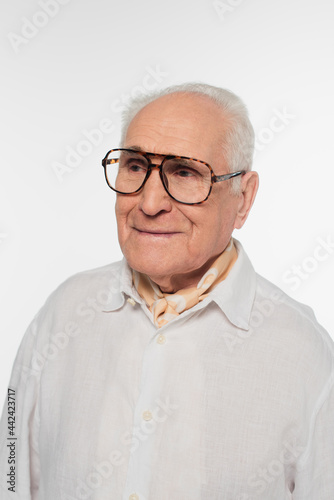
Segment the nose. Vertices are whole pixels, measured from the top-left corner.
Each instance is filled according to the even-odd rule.
[[[139,204],[140,209],[147,215],[152,216],[156,215],[161,212],[170,212],[172,208],[172,201],[170,197],[166,191],[162,183],[159,173],[159,167],[156,165],[152,165],[152,169],[150,175],[142,189],[139,194],[141,198]]]

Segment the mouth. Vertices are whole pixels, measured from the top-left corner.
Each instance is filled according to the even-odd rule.
[[[170,237],[176,234],[181,234],[177,231],[164,230],[160,228],[159,229],[139,228],[134,227],[133,229],[141,235],[144,236],[168,237]]]

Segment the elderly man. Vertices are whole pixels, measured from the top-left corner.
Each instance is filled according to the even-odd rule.
[[[240,243],[231,237],[234,229],[242,227],[252,206],[258,186],[258,175],[250,170],[254,135],[243,103],[232,92],[201,84],[177,86],[133,103],[127,114],[121,149],[112,149],[102,161],[108,185],[117,193],[116,208],[119,241],[124,257],[124,261],[73,276],[56,290],[34,320],[24,338],[15,363],[9,389],[11,417],[16,403],[15,422],[8,423],[7,403],[2,421],[1,498],[29,500],[258,500],[329,500],[334,498],[334,352],[332,340],[317,322],[311,310],[286,296],[272,284],[256,274]]]

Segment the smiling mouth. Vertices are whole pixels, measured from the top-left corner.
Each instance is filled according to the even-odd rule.
[[[143,235],[160,236],[171,236],[177,234],[179,234],[179,232],[175,231],[164,231],[160,229],[155,230],[149,229],[144,229],[132,228],[134,229],[139,233]]]

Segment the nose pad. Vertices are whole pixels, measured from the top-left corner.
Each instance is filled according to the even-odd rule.
[[[150,178],[153,171],[154,170],[158,170],[159,172],[159,176],[161,183],[162,181],[162,186],[165,190],[165,186],[169,187],[168,186],[168,182],[167,179],[162,172],[160,165],[156,165],[152,164],[150,166],[150,172],[148,177],[146,181],[146,183],[148,182]]]
[[[161,178],[159,165],[154,165],[152,164],[151,163],[150,168],[149,174],[146,180],[146,184],[145,182],[146,185],[147,183],[148,182],[151,177],[152,179],[152,174],[153,170],[157,169],[159,172],[159,177]]]
[[[160,177],[163,184],[166,189],[168,190],[168,180],[166,176],[163,172],[161,168],[160,172]]]
[[[171,211],[172,207],[171,198],[168,193],[162,181],[161,172],[160,168],[156,165],[152,165],[149,176],[146,180],[140,199],[139,203],[139,207],[146,215],[150,216],[154,216],[161,212],[167,212]],[[159,176],[156,172],[153,176],[152,174],[153,169],[159,169]]]
[[[144,191],[145,189],[145,185],[150,184],[150,180],[153,170],[158,170],[159,172],[160,186],[163,190],[168,199],[170,196],[168,189],[168,182],[167,178],[163,173],[161,166],[162,165],[151,163],[148,177],[146,179],[144,186]]]
[[[159,165],[155,165],[151,164],[149,174],[145,182],[144,187],[144,191],[146,186],[146,192],[148,187],[150,191],[150,188],[151,184],[155,182],[157,183],[156,186],[155,191],[155,193],[159,184],[159,189],[161,188],[166,192],[165,186],[164,185],[162,181],[162,177],[161,172]],[[158,170],[157,174],[160,174],[158,175],[151,175],[153,174],[153,170]]]

